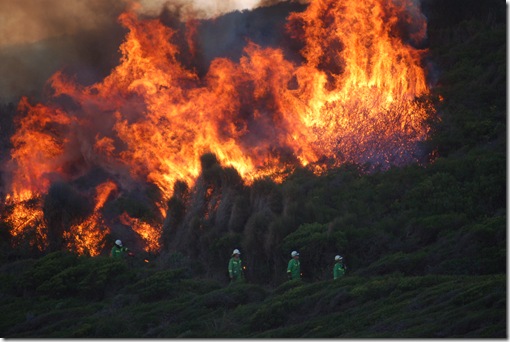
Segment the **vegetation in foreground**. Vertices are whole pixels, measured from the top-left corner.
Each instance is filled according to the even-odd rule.
[[[207,279],[191,277],[186,269],[158,270],[141,267],[129,267],[123,261],[105,257],[87,258],[56,251],[38,260],[24,260],[3,268],[1,283],[2,289],[0,330],[3,336],[14,338],[45,337],[89,338],[110,337],[190,337],[215,338],[270,337],[274,338],[299,337],[329,338],[384,337],[422,338],[445,337],[504,337],[506,333],[506,276],[502,274],[462,276],[446,275],[407,276],[397,273],[380,276],[349,276],[337,281],[327,280],[310,283],[297,280],[287,282],[275,288],[247,283],[234,283],[227,286]],[[9,271],[24,269],[21,275]]]

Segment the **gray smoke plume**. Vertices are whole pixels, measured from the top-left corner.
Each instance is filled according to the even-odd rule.
[[[125,0],[75,0],[71,1],[53,0],[0,0],[0,103],[16,102],[20,96],[26,95],[40,101],[41,92],[47,79],[57,71],[67,67],[68,74],[75,74],[80,84],[86,84],[96,82],[106,75],[118,63],[119,57],[118,48],[126,32],[117,21],[118,15],[132,5],[141,17],[158,17],[164,8],[174,9],[179,8],[180,14],[179,21],[191,18],[208,19],[233,11],[251,9],[259,6],[259,0],[138,0],[138,6],[134,6],[135,1]]]
[[[93,72],[95,73],[108,72],[121,40],[124,33],[116,21],[117,16],[124,10],[126,5],[123,1],[109,0],[66,1],[54,0],[1,0],[0,5],[0,73],[0,102],[12,101],[21,95],[38,96],[45,82],[54,72],[67,66],[81,67],[84,71],[83,75]],[[84,77],[83,82],[91,81]]]

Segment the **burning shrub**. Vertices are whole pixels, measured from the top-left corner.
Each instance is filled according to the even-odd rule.
[[[258,23],[262,16],[255,16],[262,35],[253,40],[237,37],[233,40],[246,45],[236,46],[236,58],[226,51],[222,57],[211,58],[208,43],[203,40],[212,24],[205,22],[176,23],[170,11],[157,18],[139,18],[135,10],[129,10],[119,16],[119,22],[126,30],[125,39],[119,48],[122,55],[118,65],[103,79],[88,85],[79,84],[62,70],[54,74],[49,81],[51,98],[44,104],[31,105],[27,97],[20,101],[17,128],[12,140],[8,194],[15,204],[25,198],[47,195],[44,214],[47,221],[51,250],[59,249],[68,239],[73,241],[68,247],[80,253],[97,255],[104,246],[101,242],[114,220],[104,220],[100,211],[107,199],[98,201],[90,218],[76,225],[82,209],[68,202],[61,213],[56,213],[60,191],[73,193],[57,184],[52,188],[55,179],[75,180],[97,168],[105,169],[112,178],[101,186],[106,198],[113,188],[123,191],[134,183],[156,188],[159,196],[147,196],[153,205],[135,205],[126,199],[127,215],[144,222],[134,221],[146,249],[159,249],[160,224],[175,183],[180,180],[195,188],[185,217],[169,224],[198,227],[197,236],[212,229],[216,235],[228,224],[238,232],[244,218],[232,219],[234,204],[244,185],[265,177],[278,183],[294,170],[305,167],[317,174],[346,163],[365,163],[374,169],[387,169],[393,165],[403,165],[421,160],[423,152],[419,143],[429,136],[428,118],[434,113],[432,107],[419,102],[418,98],[430,94],[422,61],[426,51],[418,48],[425,37],[427,22],[414,1],[351,0],[344,3],[328,0],[293,6],[280,6],[270,15],[271,27],[278,27],[276,38],[266,37],[268,26]],[[259,212],[266,206],[277,216],[286,209],[279,189],[268,181],[259,181],[249,202]],[[183,214],[180,203],[173,203],[177,216]],[[285,15],[281,12],[292,8],[302,10]],[[287,25],[271,21],[287,17]],[[154,220],[145,218],[155,209]],[[258,11],[272,13],[274,9],[266,8]],[[210,61],[209,66],[191,64]]]
[[[64,233],[69,231],[70,227],[77,223],[81,222],[92,210],[92,206],[88,199],[76,191],[73,187],[66,183],[60,182],[52,184],[44,198],[43,211],[46,224],[48,228],[48,234],[49,250],[53,251],[61,249],[65,245],[64,237]]]
[[[186,183],[181,181],[175,182],[173,196],[168,200],[167,207],[168,207],[165,221],[163,225],[161,239],[163,248],[168,249],[177,232],[179,227],[185,218],[188,193],[189,189]]]

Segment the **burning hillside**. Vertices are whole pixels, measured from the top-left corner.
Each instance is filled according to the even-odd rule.
[[[8,164],[4,171],[7,186],[4,217],[12,227],[13,240],[27,239],[26,231],[38,232],[31,243],[39,249],[49,248],[48,234],[58,234],[61,246],[82,254],[97,255],[104,250],[108,233],[125,229],[135,235],[146,251],[157,251],[160,247],[161,224],[166,214],[166,202],[172,195],[174,184],[180,180],[192,186],[200,172],[200,157],[206,153],[213,153],[222,165],[235,168],[247,184],[264,175],[279,181],[297,166],[307,166],[317,172],[346,163],[368,164],[381,169],[418,161],[423,156],[418,144],[428,136],[427,120],[432,110],[420,98],[429,92],[421,59],[426,51],[415,48],[425,39],[426,21],[413,0],[379,0],[353,1],[314,0],[300,12],[289,13],[281,32],[273,33],[286,39],[285,47],[265,46],[243,37],[242,56],[237,59],[224,57],[206,58],[207,42],[203,40],[204,28],[210,21],[190,18],[184,23],[171,25],[164,15],[154,18],[140,18],[134,7],[119,15],[119,22],[128,31],[120,48],[122,56],[117,66],[103,79],[89,85],[80,84],[69,74],[58,72],[50,78],[51,97],[42,103],[33,103],[24,97],[19,104],[16,131],[11,139],[13,146]],[[106,219],[102,209],[122,192],[136,193],[137,189],[155,187],[159,195],[149,199],[156,212],[152,223],[112,209]],[[50,220],[44,207],[54,186],[61,183],[70,184],[72,196],[84,196],[91,204],[75,221],[66,219],[70,206],[65,203],[58,219]],[[195,62],[209,60],[206,69]],[[100,169],[101,178],[92,176]]]

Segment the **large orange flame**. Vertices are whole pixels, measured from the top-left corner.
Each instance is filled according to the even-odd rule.
[[[67,111],[55,104],[31,106],[25,98],[20,104],[20,112],[25,113],[13,138],[12,163],[12,184],[9,200],[16,202],[46,192],[53,172],[71,179],[80,175],[67,164],[80,160],[82,164],[100,166],[106,170],[128,170],[130,178],[154,184],[159,188],[165,200],[170,198],[174,183],[180,179],[192,185],[200,171],[200,156],[207,152],[214,153],[222,165],[235,167],[247,183],[263,175],[281,181],[281,175],[299,165],[310,165],[319,173],[323,168],[321,161],[328,160],[328,165],[338,166],[346,162],[362,163],[369,162],[384,168],[416,161],[419,152],[417,143],[424,140],[428,133],[427,119],[431,112],[418,98],[429,93],[421,60],[425,51],[414,48],[408,43],[421,41],[426,31],[426,22],[412,0],[313,0],[304,12],[290,14],[287,26],[290,34],[303,42],[302,63],[287,60],[282,49],[261,47],[249,41],[239,62],[223,58],[213,59],[205,78],[186,68],[178,61],[179,47],[171,42],[175,32],[155,19],[139,20],[133,12],[123,13],[118,20],[129,30],[120,49],[123,55],[119,65],[101,82],[88,86],[81,86],[60,72],[50,78],[55,98],[65,97],[73,101],[74,109]],[[84,246],[78,252],[92,252],[104,236],[97,228],[101,220],[98,211],[104,202],[99,200],[90,223],[73,228],[83,239],[72,244]],[[126,214],[121,218],[143,237],[150,251],[158,248],[159,228],[151,228]],[[194,31],[186,36],[189,42],[195,34],[197,21],[187,26]],[[404,27],[408,31],[404,41],[401,31]],[[70,157],[77,146],[80,153]]]
[[[19,121],[18,128],[11,140],[14,147],[11,153],[11,165],[12,171],[11,190],[7,200],[16,202],[30,199],[47,191],[50,185],[49,174],[61,171],[64,162],[61,158],[67,140],[66,135],[69,126],[74,120],[61,110],[50,108],[41,104],[32,107],[24,97],[18,106],[18,110],[27,114]]]

